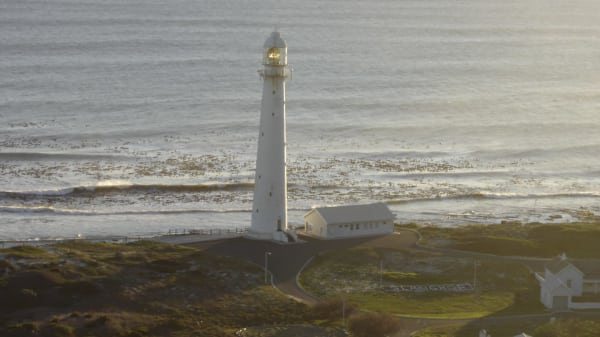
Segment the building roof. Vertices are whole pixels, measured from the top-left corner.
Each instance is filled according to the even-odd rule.
[[[583,274],[579,269],[570,262],[569,261],[565,254],[562,254],[552,259],[545,267],[551,272],[555,275],[559,273],[564,269],[571,265],[572,266],[578,271],[582,274]]]
[[[306,216],[313,212],[318,212],[328,225],[335,224],[356,223],[360,222],[379,221],[391,220],[395,218],[386,204],[382,203],[372,203],[374,204],[356,205],[329,207],[321,207],[315,208],[305,215]]]
[[[281,37],[279,32],[274,30],[264,44],[264,48],[285,48],[287,47],[286,43]]]

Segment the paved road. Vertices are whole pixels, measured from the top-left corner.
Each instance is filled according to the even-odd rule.
[[[262,241],[240,238],[192,243],[188,245],[216,254],[245,259],[263,267],[265,263],[265,253],[270,252],[268,259],[268,271],[272,273],[273,285],[286,294],[298,300],[308,304],[315,304],[318,299],[302,290],[296,282],[296,277],[303,266],[313,257],[320,253],[331,250],[338,250],[364,244],[375,245],[389,244],[396,248],[411,247],[416,243],[417,237],[413,232],[401,232],[403,233],[380,237],[344,239],[345,240],[317,240],[307,237],[301,237],[302,243],[286,244],[280,244],[268,241]]]
[[[265,252],[271,253],[268,257],[268,268],[272,275],[273,285],[285,294],[307,304],[315,304],[319,299],[303,291],[296,282],[296,277],[305,264],[312,258],[320,253],[332,250],[338,250],[361,245],[368,245],[372,247],[391,248],[398,249],[415,248],[418,237],[416,233],[409,231],[401,231],[391,235],[378,237],[323,241],[305,237],[300,238],[305,242],[294,244],[278,244],[273,242],[252,240],[243,238],[237,238],[214,241],[207,241],[187,244],[211,253],[245,259],[263,267],[265,263]],[[402,329],[396,333],[394,337],[408,337],[414,331],[430,326],[451,323],[456,321],[401,318]]]
[[[187,244],[211,253],[245,259],[263,267],[265,263],[265,252],[271,253],[268,257],[268,268],[272,275],[272,281],[274,286],[287,295],[307,304],[315,304],[319,299],[303,291],[296,282],[296,277],[306,263],[313,257],[322,252],[344,249],[360,245],[367,245],[373,247],[400,249],[405,249],[409,248],[446,253],[450,255],[467,257],[494,258],[509,260],[517,260],[532,266],[540,266],[546,259],[492,256],[485,254],[439,249],[417,245],[419,233],[408,230],[402,230],[392,235],[378,237],[323,241],[305,237],[300,238],[305,242],[294,244],[278,244],[273,242],[252,240],[243,238],[238,238],[190,243]],[[450,325],[477,321],[479,324],[496,323],[506,320],[512,320],[516,317],[494,317],[474,319],[425,319],[400,317],[402,329],[393,335],[396,337],[409,337],[414,332],[428,327]],[[527,319],[543,322],[548,320],[551,314],[531,315]]]

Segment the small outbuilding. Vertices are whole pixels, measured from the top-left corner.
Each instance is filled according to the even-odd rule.
[[[394,221],[394,216],[385,203],[374,203],[373,204],[341,206],[333,207],[320,207],[314,208],[304,216],[305,228],[305,234],[322,239],[337,239],[355,237],[382,235],[393,233]]]

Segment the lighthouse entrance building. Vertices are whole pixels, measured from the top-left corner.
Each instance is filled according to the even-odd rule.
[[[371,236],[389,234],[393,233],[393,226],[394,216],[385,203],[375,203],[373,204],[314,208],[304,216],[305,224],[305,234],[323,239],[336,239],[354,237]]]

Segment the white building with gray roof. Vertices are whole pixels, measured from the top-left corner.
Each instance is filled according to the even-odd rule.
[[[569,260],[564,253],[552,260],[545,266],[545,270],[543,275],[535,273],[535,275],[540,285],[540,300],[546,308],[559,311],[573,309],[600,309],[600,276],[597,272],[592,272],[588,270],[584,272]]]
[[[394,221],[394,216],[385,203],[373,203],[373,204],[330,207],[318,207],[314,208],[304,216],[305,224],[305,234],[322,239],[336,239],[356,237],[383,235],[393,233]]]

